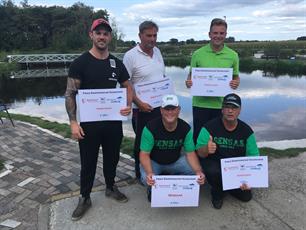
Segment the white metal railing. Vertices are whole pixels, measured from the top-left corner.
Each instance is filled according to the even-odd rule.
[[[27,63],[55,63],[59,62],[62,63],[71,62],[76,58],[80,56],[82,54],[30,54],[26,55],[9,55],[7,56],[8,62]]]
[[[29,64],[27,63],[68,63],[72,62],[75,58],[79,57],[82,54],[28,54],[26,55],[8,55],[7,58],[9,63],[13,62]],[[121,60],[123,59],[123,53],[111,53],[115,56]]]

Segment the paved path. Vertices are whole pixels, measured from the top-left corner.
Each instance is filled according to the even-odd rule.
[[[201,188],[200,203],[199,208],[151,208],[145,197],[145,189],[137,184],[132,184],[133,162],[129,159],[121,157],[119,164],[117,181],[130,199],[127,204],[119,204],[105,197],[101,190],[105,190],[100,158],[95,185],[95,191],[92,195],[93,206],[89,211],[80,221],[71,222],[71,213],[77,202],[77,192],[79,188],[79,159],[77,143],[66,139],[60,138],[28,124],[17,122],[15,128],[6,120],[4,125],[0,124],[0,157],[6,161],[11,172],[5,176],[6,171],[0,173],[0,230],[12,229],[5,224],[17,225],[16,230],[27,229],[32,230],[49,228],[53,230],[71,229],[75,230],[82,229],[105,229],[134,230],[151,229],[193,229],[228,230],[237,229],[250,230],[267,229],[302,230],[306,228],[306,221],[305,217],[306,209],[306,188],[305,184],[306,152],[302,153],[296,158],[273,159],[269,161],[269,189],[254,189],[254,198],[248,203],[239,202],[230,196],[226,196],[221,210],[216,210],[211,207],[208,185]]]
[[[8,170],[2,170],[2,176],[0,179],[0,229],[7,229],[1,223],[8,220],[12,220],[22,223],[15,229],[29,229],[34,230],[39,228],[39,223],[38,214],[41,207],[55,200],[65,197],[69,197],[77,195],[79,188],[79,174],[80,170],[78,146],[77,142],[57,136],[29,124],[15,121],[15,129],[8,120],[4,120],[4,124],[0,124],[0,158],[4,160],[11,172],[7,174]],[[116,182],[127,183],[132,180],[133,172],[133,160],[121,156],[117,172]],[[104,180],[102,166],[102,158],[100,155],[99,159],[96,178],[94,186],[94,191],[100,190],[104,189]]]
[[[176,229],[189,230],[201,230],[205,229],[210,230],[306,230],[306,188],[305,184],[306,176],[306,151],[298,156],[293,158],[273,159],[269,161],[269,188],[253,189],[253,199],[247,203],[240,202],[228,194],[224,199],[223,209],[217,210],[212,207],[210,200],[209,187],[206,185],[201,187],[200,204],[198,208],[151,208],[149,202],[147,202],[145,189],[141,186],[137,184],[126,186],[122,189],[130,199],[126,204],[119,204],[112,200],[105,198],[103,192],[97,192],[92,194],[92,198],[93,206],[80,221],[71,222],[71,213],[77,203],[77,197],[62,199],[51,204],[50,230],[55,230],[108,230],[112,229],[117,230],[171,230]]]

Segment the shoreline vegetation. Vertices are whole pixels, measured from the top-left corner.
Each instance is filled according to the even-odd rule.
[[[306,41],[302,40],[291,40],[287,41],[237,41],[225,43],[226,45],[234,50],[238,53],[240,61],[240,72],[250,73],[256,70],[260,70],[269,76],[278,76],[287,74],[291,76],[299,76],[306,75]],[[191,44],[184,42],[178,42],[174,43],[168,42],[158,42],[157,46],[161,50],[166,66],[178,66],[184,68],[190,65],[191,56],[194,51],[208,43],[208,41],[195,41]],[[33,54],[56,53],[82,53],[86,48],[81,50],[77,49],[72,49],[66,50],[46,48],[47,49],[34,49],[24,51],[19,49],[8,51],[0,51],[0,76],[8,76],[11,71],[16,71],[22,67],[15,63],[7,63],[7,55],[18,54]],[[117,46],[111,49],[111,53],[125,53],[134,46],[136,42],[132,43],[124,42],[121,44],[117,44]],[[261,57],[255,58],[256,55],[260,55]]]
[[[306,62],[301,60],[295,60],[295,61],[284,59],[267,59],[269,60],[261,59],[255,59],[250,57],[248,58],[240,58],[240,72],[245,73],[250,73],[257,70],[260,70],[270,76],[274,76],[276,77],[281,75],[298,76],[306,75]],[[168,66],[178,66],[184,68],[190,64],[190,58],[181,56],[183,57],[171,57],[165,58],[165,64]]]
[[[70,132],[70,126],[67,124],[60,123],[46,120],[40,117],[31,116],[19,114],[10,114],[13,120],[16,120],[29,123],[48,130],[60,135],[65,138],[70,138],[71,133]],[[292,148],[283,150],[279,150],[265,147],[260,149],[260,155],[266,155],[272,158],[294,157],[299,155],[301,153],[306,151],[306,148]],[[133,157],[134,138],[124,136],[121,146],[121,152]],[[3,112],[0,112],[0,117],[4,117],[7,118],[7,114]],[[0,159],[0,171],[3,167],[3,160]]]
[[[240,72],[245,73],[250,73],[254,71],[259,70],[263,71],[266,75],[271,76],[277,77],[281,75],[297,76],[300,77],[303,75],[306,75],[306,61],[298,60],[276,59],[267,59],[269,60],[261,59],[255,59],[250,57],[248,58],[240,58]],[[184,68],[190,65],[190,56],[178,56],[176,57],[165,57],[164,59],[166,66],[176,66]],[[19,65],[14,63],[0,62],[0,77],[9,77],[11,72],[17,71],[21,69]]]

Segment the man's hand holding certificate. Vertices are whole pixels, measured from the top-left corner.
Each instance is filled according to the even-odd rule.
[[[232,90],[230,86],[230,81],[232,80],[233,74],[233,69],[231,68],[192,68],[192,78],[191,95],[196,96],[223,96],[228,94],[232,92]]]
[[[117,88],[113,89],[98,89],[82,90],[78,90],[78,104],[80,115],[80,121],[83,122],[97,121],[108,120],[127,120],[126,116],[121,115],[120,110],[126,107],[127,103],[126,90],[125,88]]]
[[[156,183],[152,187],[152,194],[151,207],[197,207],[199,204],[199,185],[197,181],[198,176],[182,176],[174,175],[168,176],[152,176]]]
[[[174,91],[172,82],[170,78],[164,78],[162,79],[157,81],[153,81],[136,84],[134,86],[137,97],[141,99],[141,101],[148,103],[148,104],[154,108],[160,107],[161,103],[162,97],[167,94],[173,94]]]
[[[251,188],[260,187],[268,187],[268,165],[267,156],[260,156],[256,157],[243,157],[229,158],[221,159],[222,181],[223,186],[223,190],[228,190],[233,189],[240,188],[240,186],[244,184]]]

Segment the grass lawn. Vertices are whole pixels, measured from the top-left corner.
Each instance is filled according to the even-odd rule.
[[[66,138],[70,138],[71,134],[70,131],[70,127],[68,124],[64,124],[56,122],[45,120],[39,117],[34,117],[25,115],[17,114],[11,114],[12,118],[12,119],[27,122],[38,126],[42,128],[47,129],[62,136]],[[262,155],[266,155],[273,158],[292,157],[299,155],[299,153],[304,152],[306,151],[306,148],[293,148],[282,150],[278,150],[270,148],[260,148],[260,154]],[[133,157],[134,138],[128,137],[124,137],[121,146],[121,152],[127,154]],[[0,116],[2,117],[6,117],[6,113],[2,112],[0,112]],[[0,170],[1,168],[1,164],[3,168],[3,165],[0,158]]]
[[[265,147],[261,148],[260,149],[260,154],[262,155],[266,155],[273,158],[291,157],[293,157],[297,156],[301,153],[306,151],[306,148],[292,148],[281,150],[274,149]]]
[[[13,120],[17,120],[30,123],[51,131],[60,135],[66,138],[70,138],[71,136],[70,125],[51,121],[45,120],[39,117],[34,117],[26,115],[18,114],[14,114],[10,113],[11,116]],[[131,156],[133,155],[134,142],[134,138],[126,137],[124,137],[121,146],[121,152],[127,154]],[[7,117],[6,113],[2,112],[0,112],[0,117]]]

